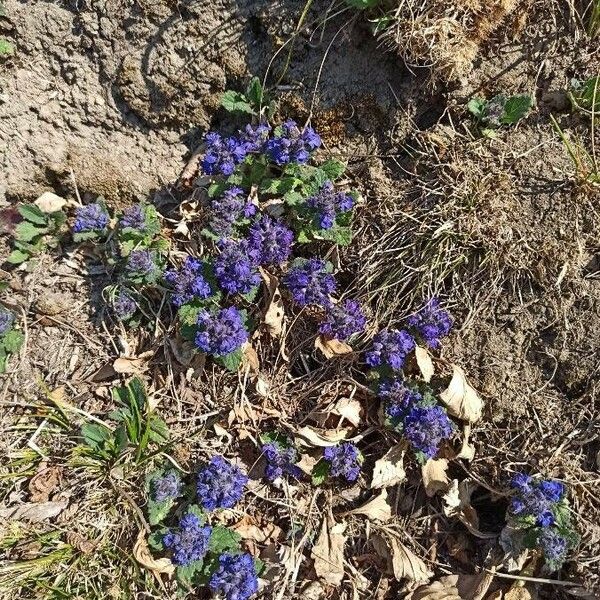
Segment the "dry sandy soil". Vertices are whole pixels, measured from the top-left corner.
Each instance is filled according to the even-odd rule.
[[[443,297],[458,325],[443,348],[442,357],[462,366],[485,401],[484,417],[472,430],[476,458],[452,465],[451,476],[479,483],[473,502],[483,531],[498,535],[504,523],[505,493],[510,473],[524,469],[559,478],[570,486],[574,517],[583,541],[557,578],[587,587],[587,598],[597,597],[600,548],[600,190],[583,179],[549,121],[552,114],[574,142],[600,148],[600,136],[587,117],[572,113],[565,92],[571,79],[593,76],[600,68],[597,42],[586,38],[575,5],[559,2],[541,6],[525,1],[482,44],[471,71],[448,80],[427,67],[407,65],[398,53],[374,39],[361,13],[341,9],[342,3],[314,1],[284,69],[285,49],[271,62],[273,55],[293,33],[305,3],[293,0],[188,0],[6,0],[0,35],[15,44],[15,54],[0,63],[0,139],[3,143],[0,208],[52,191],[67,198],[103,196],[114,209],[139,199],[151,199],[168,216],[190,193],[175,182],[207,129],[236,126],[219,105],[222,91],[242,88],[252,75],[265,76],[279,102],[277,118],[310,119],[325,141],[323,153],[344,159],[364,196],[356,240],[338,256],[348,291],[369,305],[372,331],[405,317],[433,292]],[[124,560],[138,533],[120,514],[133,515],[127,496],[139,503],[135,480],[123,482],[125,496],[106,483],[104,491],[95,488],[94,477],[64,460],[70,442],[32,436],[40,423],[32,416],[44,391],[64,387],[71,404],[100,416],[112,407],[106,387],[119,380],[115,372],[101,370],[126,350],[134,356],[153,351],[145,376],[158,394],[175,439],[174,456],[186,469],[214,450],[238,455],[250,467],[259,453],[253,442],[257,429],[266,430],[277,410],[286,423],[302,423],[313,408],[344,392],[346,373],[361,374],[358,359],[349,367],[315,362],[307,375],[301,349],[302,329],[290,332],[292,379],[286,377],[276,351],[260,348],[263,376],[279,390],[266,401],[245,390],[249,384],[208,363],[199,379],[186,378],[187,368],[170,360],[166,332],[130,332],[107,325],[99,302],[106,275],[70,244],[42,258],[33,269],[1,271],[11,286],[2,299],[24,317],[28,341],[11,375],[2,379],[1,451],[11,462],[2,469],[1,507],[31,500],[30,478],[53,467],[60,473],[48,498],[68,500],[69,508],[51,523],[38,524],[20,545],[0,544],[8,552],[0,568],[0,597],[151,598],[163,593],[152,579]],[[410,468],[407,482],[395,492],[397,514],[392,526],[405,534],[405,542],[441,576],[460,573],[475,574],[488,564],[496,540],[473,537],[462,523],[442,516],[440,497],[426,498],[417,467]],[[362,516],[348,516],[347,577],[337,590],[317,581],[308,552],[294,580],[285,580],[285,598],[406,598],[409,591],[386,572],[368,544],[370,529]],[[473,96],[500,93],[532,93],[537,106],[526,120],[490,139],[475,134],[464,104]],[[8,586],[6,567],[34,560],[43,554],[36,537],[51,531],[69,543],[72,578],[56,596],[27,576]],[[262,526],[275,520],[288,536],[291,521],[277,491],[257,487],[244,510]],[[324,490],[320,499],[338,514],[365,501],[364,489]],[[300,485],[293,506],[305,516],[307,529],[319,530],[320,512],[313,512],[313,489]],[[567,586],[537,583],[515,598],[573,598]],[[260,403],[263,421],[229,414],[242,398]],[[387,435],[377,431],[365,440],[365,453],[371,465]],[[513,580],[495,578],[487,598],[501,598],[494,590],[508,590]],[[214,432],[216,421],[228,424],[229,437]],[[32,440],[46,450],[32,459]],[[7,236],[0,240],[0,253],[10,245]],[[279,597],[268,586],[263,597]],[[260,551],[269,543],[253,541]]]

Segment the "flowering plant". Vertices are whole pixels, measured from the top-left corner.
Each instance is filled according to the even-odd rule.
[[[15,317],[13,313],[0,306],[0,374],[5,372],[9,356],[18,352],[22,345],[24,338],[22,333],[15,329]]]

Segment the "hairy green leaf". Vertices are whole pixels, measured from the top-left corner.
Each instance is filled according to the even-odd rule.
[[[37,227],[33,224],[28,221],[23,221],[16,226],[15,231],[15,238],[21,241],[26,242],[30,242],[48,232],[48,227]]]
[[[148,516],[150,525],[156,525],[162,522],[170,512],[174,505],[174,498],[169,498],[161,502],[157,502],[150,498],[149,497],[147,505]]]
[[[25,220],[38,225],[47,225],[47,215],[38,207],[34,204],[26,204],[18,206],[18,210],[21,215]]]
[[[24,338],[23,334],[19,331],[15,330],[10,330],[3,336],[1,340],[2,344],[7,352],[11,354],[18,352],[22,345]]]
[[[14,249],[9,255],[6,260],[12,264],[20,264],[26,261],[30,258],[30,254],[18,249]]]
[[[320,460],[313,468],[311,476],[312,483],[317,486],[322,484],[326,480],[329,475],[330,466],[328,462],[324,460]]]
[[[253,115],[255,112],[245,95],[239,92],[228,90],[222,95],[221,104],[228,112],[240,112]]]
[[[500,120],[502,124],[514,124],[516,123],[526,116],[533,106],[533,98],[529,95],[516,95],[508,98],[504,106],[504,114]]]
[[[219,525],[215,525],[212,530],[211,536],[209,542],[209,550],[214,553],[221,554],[224,552],[230,552],[238,550],[240,545],[241,537],[239,534],[225,527]]]
[[[223,356],[219,357],[215,357],[215,362],[216,362],[232,372],[236,372],[238,369],[242,361],[242,352],[240,348],[235,351]]]

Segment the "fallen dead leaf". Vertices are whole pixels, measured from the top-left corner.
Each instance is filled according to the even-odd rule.
[[[444,505],[443,510],[445,515],[452,518],[458,518],[467,528],[472,534],[481,539],[491,539],[498,536],[492,533],[484,533],[479,530],[479,518],[477,513],[470,503],[472,493],[477,488],[477,484],[468,479],[463,480],[459,483],[455,478],[451,483],[450,488],[447,493],[443,496]]]
[[[353,351],[352,347],[347,344],[336,339],[329,339],[319,334],[315,340],[315,348],[321,351],[328,360],[337,356],[341,356],[352,353]]]
[[[453,376],[449,384],[447,389],[440,394],[440,398],[447,407],[450,414],[462,420],[472,423],[478,421],[481,417],[483,409],[483,402],[474,388],[468,383],[463,370],[455,364],[453,367]]]
[[[372,520],[384,522],[390,520],[392,516],[391,507],[388,501],[388,494],[386,489],[383,489],[378,496],[374,497],[361,506],[348,512],[347,514],[360,514],[365,516]]]
[[[39,503],[48,501],[51,494],[57,487],[60,480],[61,470],[56,466],[49,467],[45,466],[39,470],[29,482],[28,487],[31,502],[35,503]]]
[[[458,575],[449,575],[451,576],[442,577],[439,581],[435,581],[430,584],[422,586],[411,592],[406,596],[405,600],[464,600],[458,590],[456,586],[458,579]]]
[[[247,341],[242,347],[242,360],[244,365],[250,372],[254,374],[258,374],[260,370],[260,365],[258,356],[253,346]]]
[[[47,214],[53,213],[61,210],[67,205],[67,201],[63,198],[51,192],[45,192],[35,200],[34,204],[43,212]]]
[[[145,537],[145,533],[142,529],[138,535],[138,536],[133,549],[133,555],[137,562],[150,571],[157,577],[161,574],[166,574],[170,576],[175,572],[175,567],[168,558],[155,559],[151,554]]]
[[[441,458],[443,459],[428,459],[426,463],[421,467],[423,481],[426,493],[428,497],[432,497],[440,491],[447,491],[450,485],[450,481],[447,475],[448,463],[447,459]]]
[[[475,455],[475,446],[469,443],[469,441],[471,430],[471,425],[472,424],[468,423],[463,426],[463,437],[462,446],[460,451],[455,457],[464,459],[468,461],[472,461]]]
[[[148,351],[137,357],[118,357],[113,363],[112,367],[116,373],[125,374],[138,374],[144,371],[147,366],[147,359],[153,355],[154,351]]]
[[[425,382],[430,382],[435,372],[433,362],[431,356],[426,348],[423,348],[419,346],[415,346],[415,359],[421,373]]]
[[[319,459],[315,458],[308,454],[302,454],[300,460],[296,464],[306,475],[311,475],[314,467],[318,463]]]
[[[314,447],[326,447],[333,446],[347,438],[352,430],[351,428],[346,428],[327,430],[318,430],[309,426],[305,426],[296,432],[299,442]]]
[[[266,305],[263,320],[269,334],[273,337],[277,337],[281,336],[283,329],[283,322],[285,315],[284,305],[279,287],[279,279],[261,268],[260,272],[268,292],[265,299]]]
[[[375,550],[380,556],[386,560],[389,570],[398,581],[405,579],[416,582],[427,582],[433,575],[424,562],[424,561],[392,535],[384,535],[374,534],[371,539]]]
[[[504,595],[504,600],[537,600],[538,595],[535,591],[531,589],[527,586],[520,585],[519,583],[515,583]]]
[[[403,466],[405,451],[405,444],[397,444],[388,450],[388,451],[381,459],[377,460],[374,467],[372,480],[370,485],[371,489],[376,489],[388,487],[396,485],[400,483],[406,479],[406,473]]]
[[[309,583],[302,589],[301,596],[304,600],[321,600],[326,597],[325,590],[319,581],[314,581]]]
[[[263,378],[259,376],[256,382],[255,388],[257,393],[261,396],[267,398],[269,395],[270,386],[268,382]]]
[[[502,600],[503,596],[503,594],[502,590],[498,590],[487,596],[488,597],[484,600]]]
[[[314,562],[314,568],[317,575],[327,583],[336,587],[341,585],[344,575],[344,547],[346,540],[344,533],[346,526],[345,522],[336,523],[331,514],[327,514],[323,520],[319,537],[312,549],[311,556]]]
[[[68,500],[64,500],[35,503],[27,503],[12,507],[4,508],[0,507],[0,517],[9,520],[21,520],[36,523],[44,521],[58,516],[68,505]]]
[[[361,416],[362,410],[362,406],[359,401],[345,397],[339,399],[335,404],[330,413],[345,419],[350,423],[356,427],[358,427],[362,420]]]
[[[96,548],[96,544],[91,541],[83,536],[79,533],[75,531],[69,531],[66,535],[66,539],[69,544],[84,554],[88,555],[92,553]]]
[[[272,523],[259,523],[253,516],[245,515],[239,522],[230,527],[236,532],[245,540],[251,540],[260,543],[275,542],[279,540],[283,537],[283,532],[278,526]]]
[[[495,577],[495,568],[493,565],[490,570],[491,572],[486,571],[476,574],[459,574],[457,586],[460,595],[463,600],[483,600],[486,595],[489,588]]]
[[[189,340],[185,340],[178,335],[173,338],[169,337],[168,340],[169,345],[177,362],[183,366],[189,366],[197,352],[197,348],[193,342]]]

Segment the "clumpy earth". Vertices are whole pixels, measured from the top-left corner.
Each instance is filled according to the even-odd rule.
[[[71,200],[103,197],[115,210],[141,198],[153,201],[169,216],[192,192],[177,179],[208,129],[237,126],[219,105],[225,89],[242,89],[253,74],[265,79],[278,103],[275,119],[309,120],[324,138],[323,155],[344,159],[365,200],[358,212],[356,241],[337,256],[349,291],[369,306],[370,332],[399,321],[435,293],[449,306],[456,324],[441,357],[461,365],[485,402],[484,416],[471,431],[475,459],[453,463],[451,476],[479,484],[473,500],[483,532],[497,534],[503,526],[508,474],[522,469],[558,478],[570,485],[573,514],[583,540],[558,576],[587,598],[597,597],[600,541],[600,434],[597,417],[600,367],[600,189],[589,177],[595,168],[582,149],[600,148],[600,135],[586,115],[572,112],[566,92],[571,79],[593,76],[600,68],[597,43],[586,35],[571,3],[527,4],[512,7],[460,73],[436,72],[386,40],[385,49],[372,35],[364,14],[316,0],[298,26],[306,2],[273,0],[159,1],[64,0],[52,2],[7,0],[0,21],[0,37],[11,41],[16,51],[0,63],[0,138],[3,142],[0,207],[33,200],[49,189]],[[49,418],[53,401],[69,402],[75,432],[78,411],[100,417],[114,407],[108,390],[124,376],[112,367],[117,356],[144,356],[143,377],[154,390],[174,438],[173,458],[192,472],[201,457],[217,451],[242,456],[250,468],[260,456],[253,439],[279,419],[294,428],[346,393],[361,364],[308,362],[304,323],[294,324],[287,342],[293,374],[275,349],[259,346],[262,374],[273,392],[266,395],[211,363],[200,364],[160,321],[154,332],[128,331],[107,321],[101,298],[107,277],[94,260],[67,243],[61,253],[47,254],[28,269],[2,268],[8,287],[1,300],[26,323],[26,344],[10,376],[2,377],[2,452],[11,462],[2,471],[1,510],[30,500],[68,502],[58,519],[30,525],[6,523],[20,544],[0,542],[8,550],[0,569],[6,597],[47,597],[45,588],[36,588],[33,559],[50,555],[35,536],[67,532],[52,552],[67,552],[85,566],[63,587],[81,598],[96,586],[98,597],[125,598],[127,587],[169,597],[148,572],[139,573],[120,558],[135,544],[134,521],[141,483],[115,471],[103,487],[69,453],[74,443],[31,414]],[[365,501],[364,489],[315,491],[307,485],[286,498],[253,480],[253,499],[240,515],[263,529],[275,523],[282,531],[253,537],[248,543],[278,565],[264,597],[409,598],[409,586],[397,582],[370,545],[371,530],[362,516],[348,515],[347,577],[339,589],[326,585],[313,571],[308,550],[291,578],[288,569],[298,559],[288,542],[295,515],[304,515],[311,542],[317,537],[324,509],[342,514]],[[391,526],[405,535],[404,542],[435,571],[435,577],[479,574],[494,552],[494,542],[472,535],[462,523],[442,516],[442,499],[426,497],[415,466],[394,499],[397,515]],[[533,94],[537,106],[526,120],[489,138],[479,134],[464,105],[474,95],[491,96],[498,92]],[[512,581],[498,576],[482,598],[571,598],[570,588],[538,581],[509,596]],[[377,429],[363,440],[369,466],[390,443],[389,433]],[[574,161],[550,121],[551,114],[576,150]],[[27,565],[21,580],[11,579],[13,565]],[[8,253],[11,237],[3,235],[0,251]],[[47,569],[56,577],[62,554]]]

